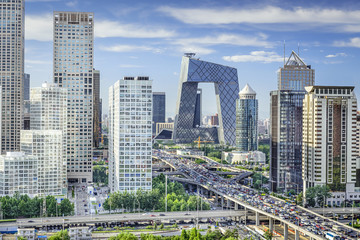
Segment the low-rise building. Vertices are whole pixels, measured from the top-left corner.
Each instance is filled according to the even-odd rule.
[[[204,156],[204,152],[199,150],[187,149],[177,149],[176,152],[177,155],[191,155]]]
[[[222,159],[232,164],[258,164],[262,165],[266,163],[266,156],[264,152],[258,151],[243,152],[239,151],[234,151],[232,152],[223,152],[222,155]]]
[[[16,235],[17,239],[20,237],[24,238],[28,240],[34,240],[36,239],[36,235],[35,228],[19,228],[17,233]]]
[[[88,227],[72,227],[74,228],[69,228],[69,232],[70,240],[91,240],[92,238],[91,233]]]

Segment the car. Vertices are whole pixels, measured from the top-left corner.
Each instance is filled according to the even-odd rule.
[[[152,215],[154,214],[150,215],[150,217],[156,217],[156,215]]]
[[[165,216],[165,214],[159,214],[159,216]]]
[[[187,216],[188,215],[192,215],[190,213],[187,213],[183,214]]]
[[[27,221],[30,223],[35,222],[32,220]]]

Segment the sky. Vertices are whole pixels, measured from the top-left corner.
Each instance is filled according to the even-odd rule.
[[[240,91],[247,83],[257,92],[260,119],[269,118],[270,101],[269,92],[277,89],[277,70],[283,65],[284,57],[288,58],[293,50],[298,53],[303,60],[315,70],[315,85],[337,85],[355,86],[355,92],[360,99],[360,1],[345,0],[341,1],[325,0],[310,1],[276,0],[261,1],[251,0],[201,0],[193,1],[179,0],[175,1],[159,0],[25,0],[25,72],[31,74],[31,87],[39,87],[45,81],[52,82],[52,59],[53,55],[52,34],[52,11],[81,11],[94,13],[95,40],[94,67],[101,72],[101,96],[103,100],[103,114],[108,110],[108,88],[118,80],[125,76],[149,76],[153,81],[153,91],[166,92],[166,117],[174,117],[181,59],[185,52],[193,52],[202,60],[237,68]],[[199,84],[203,91],[203,115],[216,114],[216,105],[214,89],[211,84]]]

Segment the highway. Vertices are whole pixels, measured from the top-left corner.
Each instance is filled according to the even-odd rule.
[[[48,225],[78,224],[82,224],[112,222],[142,222],[154,220],[182,220],[198,218],[209,218],[232,217],[239,217],[244,215],[244,211],[218,210],[213,210],[211,211],[206,211],[174,212],[166,212],[144,213],[115,214],[109,214],[89,216],[68,216],[64,218],[62,217],[34,218],[22,219],[18,219],[16,223],[12,222],[4,222],[0,223],[0,227],[10,227],[16,225],[19,227],[40,227]]]
[[[179,156],[162,151],[154,150],[153,156],[164,161],[173,167],[177,171],[183,172],[183,175],[193,182],[200,186],[228,199],[246,208],[284,223],[293,229],[297,230],[297,234],[299,237],[299,232],[303,232],[308,236],[315,239],[324,239],[324,233],[328,231],[336,233],[340,236],[350,239],[354,239],[359,233],[359,231],[345,225],[319,215],[307,209],[295,205],[291,205],[280,199],[266,194],[261,194],[254,190],[239,184],[235,181],[224,179],[215,173],[210,171],[203,166],[195,163],[184,156]],[[330,228],[336,225],[342,229],[349,229],[346,232],[341,230],[335,231]],[[350,235],[355,235],[355,237],[351,238]]]

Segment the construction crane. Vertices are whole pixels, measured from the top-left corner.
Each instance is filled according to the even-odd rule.
[[[215,141],[201,141],[201,139],[199,135],[198,140],[193,141],[196,143],[198,143],[198,149],[200,149],[200,144],[202,143],[213,142]]]

